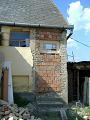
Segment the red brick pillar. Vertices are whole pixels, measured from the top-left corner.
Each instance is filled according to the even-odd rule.
[[[8,101],[8,69],[6,67],[3,72],[2,87],[2,99],[6,101]]]

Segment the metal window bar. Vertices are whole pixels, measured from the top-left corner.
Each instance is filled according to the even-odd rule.
[[[30,39],[27,39],[23,40],[10,40],[10,46],[15,46],[22,47],[26,47],[30,46]]]
[[[56,44],[50,43],[44,43],[43,48],[47,50],[56,50],[57,46]]]

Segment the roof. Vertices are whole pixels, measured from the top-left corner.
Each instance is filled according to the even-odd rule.
[[[80,69],[90,69],[90,61],[82,61],[78,62],[68,62],[68,70],[69,68],[72,69],[77,69],[75,68]]]
[[[43,26],[49,26],[53,27],[51,26],[58,27],[67,27],[68,25],[63,16],[60,12],[56,6],[53,2],[53,0],[0,0],[0,24],[6,24],[25,25],[34,26],[38,25]]]
[[[90,61],[80,61],[78,62],[68,62],[68,64],[90,64]]]

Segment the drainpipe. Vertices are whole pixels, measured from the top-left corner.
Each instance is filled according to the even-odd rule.
[[[68,40],[73,33],[74,26],[72,25],[70,25],[69,28],[66,29],[70,30],[70,32],[66,39]]]

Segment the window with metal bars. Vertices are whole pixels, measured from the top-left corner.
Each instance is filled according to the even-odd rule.
[[[22,47],[26,47],[30,46],[30,40],[29,42],[30,38],[30,32],[28,32],[24,31],[26,32],[22,31],[23,32],[15,31],[11,31],[10,36],[10,46]]]
[[[57,49],[57,45],[53,43],[44,43],[43,46],[44,49],[47,50],[56,50]]]

